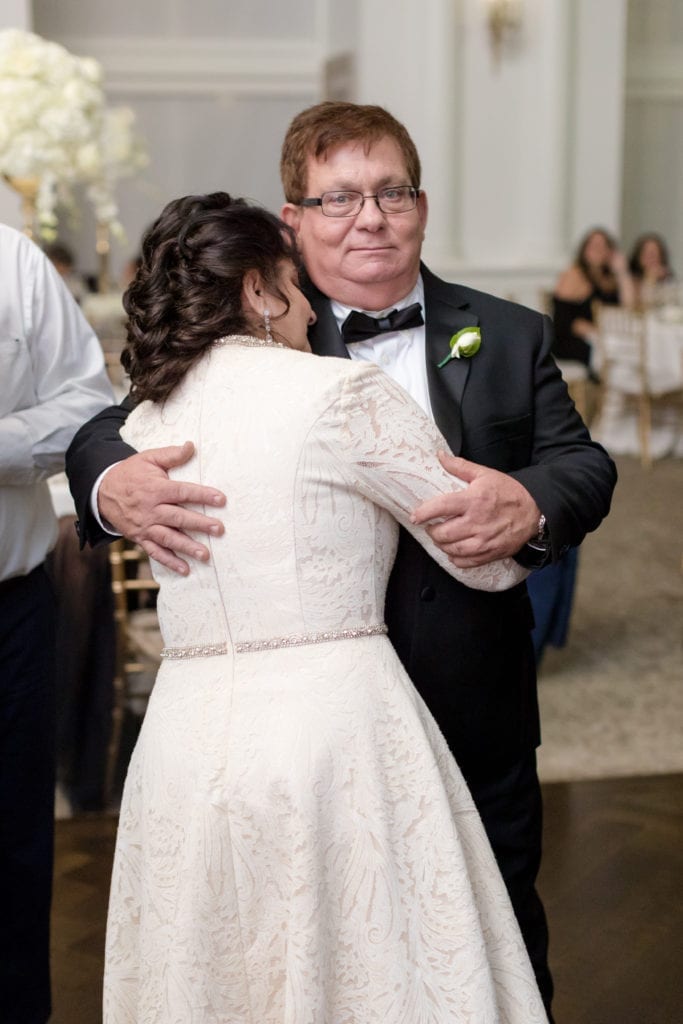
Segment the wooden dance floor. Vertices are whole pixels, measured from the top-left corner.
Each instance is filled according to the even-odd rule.
[[[681,968],[683,961],[683,775],[641,777],[544,785],[546,824],[545,853],[540,886],[551,923],[551,962],[556,982],[556,1024],[679,1024],[683,1020]],[[94,816],[57,822],[56,861],[53,924],[53,1024],[100,1024],[100,998],[106,907],[116,822],[112,817]]]

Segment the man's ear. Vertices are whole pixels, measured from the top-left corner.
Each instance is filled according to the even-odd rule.
[[[298,235],[300,227],[301,218],[303,213],[303,208],[292,203],[287,203],[282,207],[281,214],[281,219]]]
[[[417,208],[422,230],[423,239],[425,234],[428,215],[428,206],[427,195],[425,191],[421,190],[417,200]]]
[[[251,314],[255,314],[259,322],[263,317],[263,313],[266,303],[263,281],[259,272],[255,268],[247,271],[244,275],[242,283],[242,307],[248,318],[251,318]]]

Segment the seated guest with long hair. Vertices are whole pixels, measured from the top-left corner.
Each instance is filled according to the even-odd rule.
[[[656,297],[659,286],[673,280],[674,276],[669,259],[668,248],[663,238],[658,234],[651,232],[640,236],[634,243],[629,260],[629,267],[634,283],[637,305],[646,306],[652,303]]]
[[[581,239],[573,263],[558,277],[553,296],[553,318],[555,330],[553,353],[557,359],[577,361],[591,367],[595,326],[593,320],[593,303],[632,305],[634,298],[633,286],[624,257],[612,235],[603,228],[593,228]]]

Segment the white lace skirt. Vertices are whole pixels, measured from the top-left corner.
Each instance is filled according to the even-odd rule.
[[[369,637],[314,646],[166,663],[162,666],[126,781],[115,860],[107,935],[104,1005],[104,1024],[398,1024],[533,1024],[546,1020],[528,959],[506,892],[466,786],[436,726],[385,637]]]

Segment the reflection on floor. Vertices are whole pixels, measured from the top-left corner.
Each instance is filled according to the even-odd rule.
[[[683,909],[679,885],[683,874],[683,775],[661,775],[644,778],[622,778],[545,785],[546,843],[540,886],[550,919],[552,964],[556,981],[556,1024],[678,1024],[681,1020],[680,974]],[[94,816],[58,821],[53,926],[53,1024],[100,1024],[100,994],[107,895],[116,825],[114,817]]]
[[[680,894],[683,875],[683,775],[656,775],[638,778],[622,778],[547,784],[543,787],[545,811],[545,850],[539,886],[548,913],[551,938],[551,964],[556,982],[555,1016],[558,1024],[678,1024],[682,1021],[680,967],[683,960],[683,901]]]

